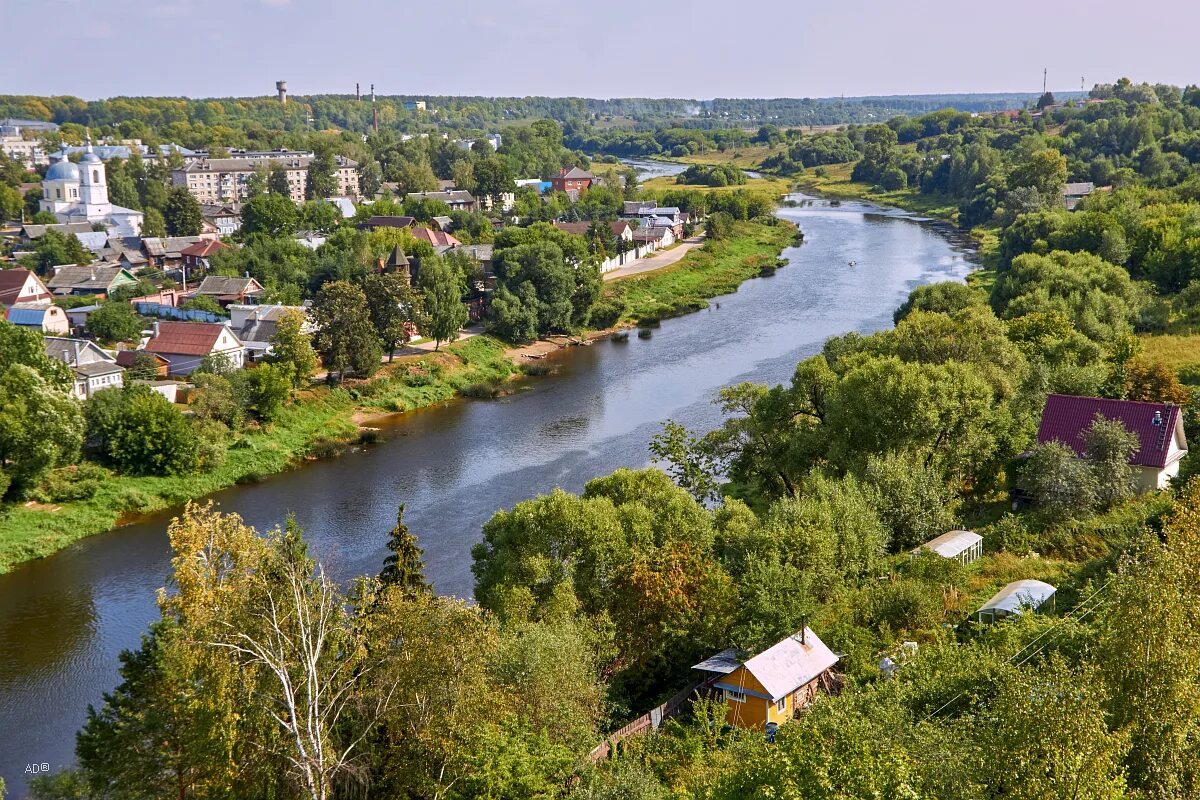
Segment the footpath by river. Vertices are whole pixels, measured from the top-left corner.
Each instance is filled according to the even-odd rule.
[[[720,424],[713,398],[721,386],[744,380],[772,383],[787,381],[798,361],[817,352],[827,337],[853,330],[866,333],[890,326],[893,310],[916,284],[964,278],[971,268],[966,251],[938,228],[901,212],[849,201],[836,204],[793,195],[796,205],[777,212],[802,227],[806,243],[783,254],[792,263],[774,276],[746,282],[736,294],[713,299],[710,309],[665,322],[650,338],[607,341],[553,353],[544,361],[559,366],[557,374],[523,384],[520,392],[494,401],[459,400],[402,416],[387,426],[384,443],[214,495],[222,510],[240,513],[250,524],[268,529],[292,512],[304,528],[313,553],[338,580],[379,571],[398,503],[407,503],[406,519],[426,552],[427,575],[439,593],[471,596],[470,547],[479,540],[481,525],[497,510],[557,487],[578,492],[587,480],[623,466],[640,467],[649,464],[648,442],[668,418],[702,431]],[[164,584],[169,559],[165,531],[171,515],[163,515],[82,541],[50,557],[24,565],[0,577],[0,770],[14,798],[23,798],[27,765],[47,763],[53,768],[72,763],[75,732],[85,719],[87,706],[116,685],[119,651],[135,646],[156,615],[155,590]]]

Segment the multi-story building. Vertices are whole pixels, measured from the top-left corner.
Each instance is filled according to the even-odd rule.
[[[287,175],[291,198],[297,203],[305,201],[309,166],[314,157],[310,154],[298,155],[275,153],[268,157],[242,157],[197,159],[183,167],[172,171],[172,185],[185,187],[202,204],[219,204],[244,201],[249,197],[248,183],[256,168],[278,165],[284,169]],[[337,155],[335,172],[338,186],[337,195],[358,198],[360,194],[357,162]]]
[[[49,158],[42,149],[40,140],[34,139],[27,139],[18,133],[11,135],[0,135],[0,150],[9,158],[20,162],[32,170],[35,166],[49,164]]]

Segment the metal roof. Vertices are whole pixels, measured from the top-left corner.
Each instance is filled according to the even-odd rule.
[[[36,308],[30,308],[12,307],[7,310],[6,318],[11,323],[15,325],[41,327],[47,311],[48,307]]]
[[[1032,579],[1014,581],[1003,588],[978,609],[977,613],[987,611],[1003,611],[1013,614],[1019,613],[1025,608],[1038,608],[1054,595],[1056,591],[1055,587],[1041,581]]]
[[[723,651],[693,667],[730,675],[739,666],[744,667],[762,686],[773,700],[777,700],[811,681],[822,673],[835,665],[839,659],[810,629],[805,628],[803,632],[787,637],[766,650],[726,671],[724,667],[736,660],[732,650]],[[707,669],[704,664],[712,664],[717,669]]]
[[[1119,421],[1138,438],[1139,447],[1130,459],[1130,464],[1161,469],[1166,466],[1168,457],[1171,453],[1172,437],[1177,436],[1182,444],[1180,449],[1187,450],[1180,408],[1171,404],[1052,394],[1047,397],[1037,437],[1039,445],[1057,441],[1069,446],[1077,455],[1083,456],[1086,433],[1097,416]]]
[[[918,552],[923,549],[931,551],[946,558],[954,558],[982,540],[982,536],[973,532],[965,530],[954,530],[943,534],[914,549],[914,553]]]

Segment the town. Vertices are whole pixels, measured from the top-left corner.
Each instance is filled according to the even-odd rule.
[[[86,73],[75,97],[24,70],[31,94],[0,95],[0,786],[0,799],[233,798],[826,798],[1171,800],[1200,794],[1200,619],[1200,459],[1191,459],[1200,356],[1200,86],[1145,82],[1120,52],[1072,56],[1120,73],[1087,81],[1046,47],[1049,68],[1004,65],[1005,38],[957,12],[936,23],[974,36],[944,44],[975,78],[973,48],[990,52],[988,87],[1019,80],[1028,91],[942,94],[910,53],[845,65],[837,79],[867,87],[858,97],[783,60],[782,33],[761,32],[763,69],[695,63],[654,84],[683,53],[669,40],[649,67],[610,69],[643,43],[595,14],[582,29],[479,12],[436,72],[305,52],[271,73],[256,49],[311,46],[313,22],[295,0],[248,5],[245,26],[177,53],[179,92],[145,93],[161,75],[111,76],[103,99]],[[216,43],[245,49],[231,71],[184,69]],[[614,56],[606,70],[563,52],[583,38]],[[814,8],[803,20],[848,48],[853,42]],[[924,35],[880,13],[862,32]],[[481,94],[508,81],[563,96]],[[175,9],[130,21],[131,31],[160,30]],[[695,37],[704,2],[671,23]],[[775,96],[790,85],[832,87],[819,97]],[[404,61],[425,62],[435,47],[418,35]],[[656,97],[712,85],[704,100]],[[741,84],[772,99],[717,95]],[[398,17],[380,5],[371,28]]]

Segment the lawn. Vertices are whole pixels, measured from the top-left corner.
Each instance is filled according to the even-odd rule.
[[[1144,355],[1150,360],[1161,362],[1180,374],[1200,372],[1200,334],[1173,334],[1171,335],[1148,335],[1141,337]]]
[[[649,321],[678,315],[708,307],[707,298],[734,292],[741,283],[762,273],[776,264],[780,252],[792,241],[796,231],[795,226],[781,221],[774,225],[751,222],[737,222],[732,237],[724,240],[708,241],[703,247],[692,250],[675,265],[643,276],[634,277],[605,285],[604,299],[623,301],[628,309],[625,315],[627,321]]]

